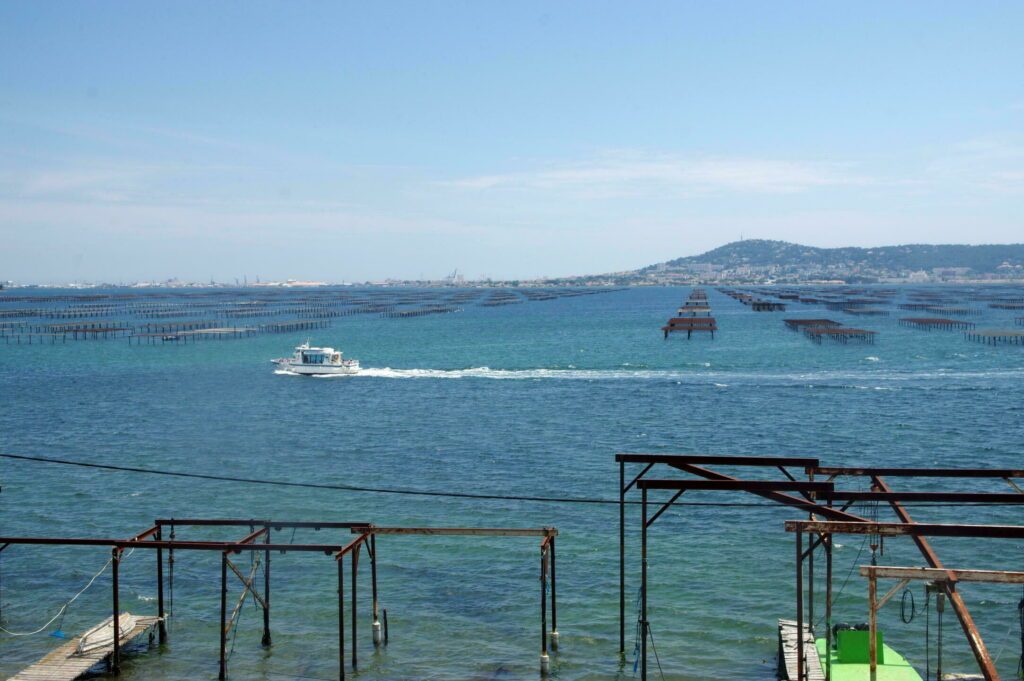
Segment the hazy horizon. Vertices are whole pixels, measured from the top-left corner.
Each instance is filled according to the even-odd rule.
[[[1024,179],[1024,47],[1018,37],[1024,6],[982,2],[940,8],[930,3],[861,3],[854,7],[740,3],[725,6],[672,3],[385,3],[373,4],[261,3],[231,5],[114,3],[8,3],[0,9],[0,182],[0,280],[35,282],[240,279],[353,281],[440,278],[457,268],[469,278],[522,279],[623,271],[702,252],[742,238],[778,239],[819,247],[1019,242]]]

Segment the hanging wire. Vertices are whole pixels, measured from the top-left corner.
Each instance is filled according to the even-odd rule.
[[[851,564],[851,566],[838,592],[833,595],[832,600],[834,604],[842,594],[849,582],[854,571],[860,563],[860,558],[870,536],[865,535],[857,554]],[[826,614],[822,613],[815,624],[815,627],[819,626],[824,620]]]
[[[85,586],[61,606],[55,615],[39,628],[30,632],[18,632],[12,631],[0,626],[0,631],[12,636],[21,637],[35,635],[43,631],[59,618],[63,621],[63,617],[70,605],[76,601],[82,594],[92,586],[95,582],[106,570],[113,560],[113,555],[102,567],[98,572],[94,574]],[[134,551],[133,547],[121,560],[127,559]]]

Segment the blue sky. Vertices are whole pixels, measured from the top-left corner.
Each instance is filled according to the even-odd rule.
[[[353,280],[444,275],[457,267],[469,276],[522,277],[615,271],[696,253],[741,237],[783,239],[822,246],[1024,241],[1024,2],[776,3],[424,2],[365,3],[5,2],[0,7],[0,278],[24,281],[275,278]]]

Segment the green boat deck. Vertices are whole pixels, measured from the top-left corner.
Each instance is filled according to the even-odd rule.
[[[915,670],[905,658],[889,646],[883,643],[880,657],[884,662],[880,662],[877,667],[877,681],[923,681],[923,677]],[[831,665],[831,672],[830,677],[832,681],[867,681],[870,677],[869,665],[867,661],[861,662],[840,662],[838,652],[834,649],[830,651]],[[823,668],[827,666],[825,638],[818,638],[815,642],[819,657]]]
[[[814,645],[811,644],[812,634],[805,623],[804,628],[804,644],[806,668],[805,681],[826,681],[826,668],[831,667],[828,677],[831,681],[869,681],[870,677],[868,632],[864,630],[838,630],[837,635],[837,646],[827,652],[825,639],[814,637]],[[876,681],[924,681],[922,677],[903,656],[886,644],[880,633]],[[779,619],[779,664],[778,671],[780,679],[791,681],[796,679],[797,626],[795,621]]]

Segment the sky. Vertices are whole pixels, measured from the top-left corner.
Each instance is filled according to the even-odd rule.
[[[0,4],[0,282],[279,279],[355,281],[443,276],[457,269],[467,277],[524,278],[621,271],[703,251],[743,237],[781,239],[818,246],[872,246],[905,243],[1004,243],[1024,240],[1024,2],[529,2],[419,0],[407,2],[45,2],[11,0]]]

